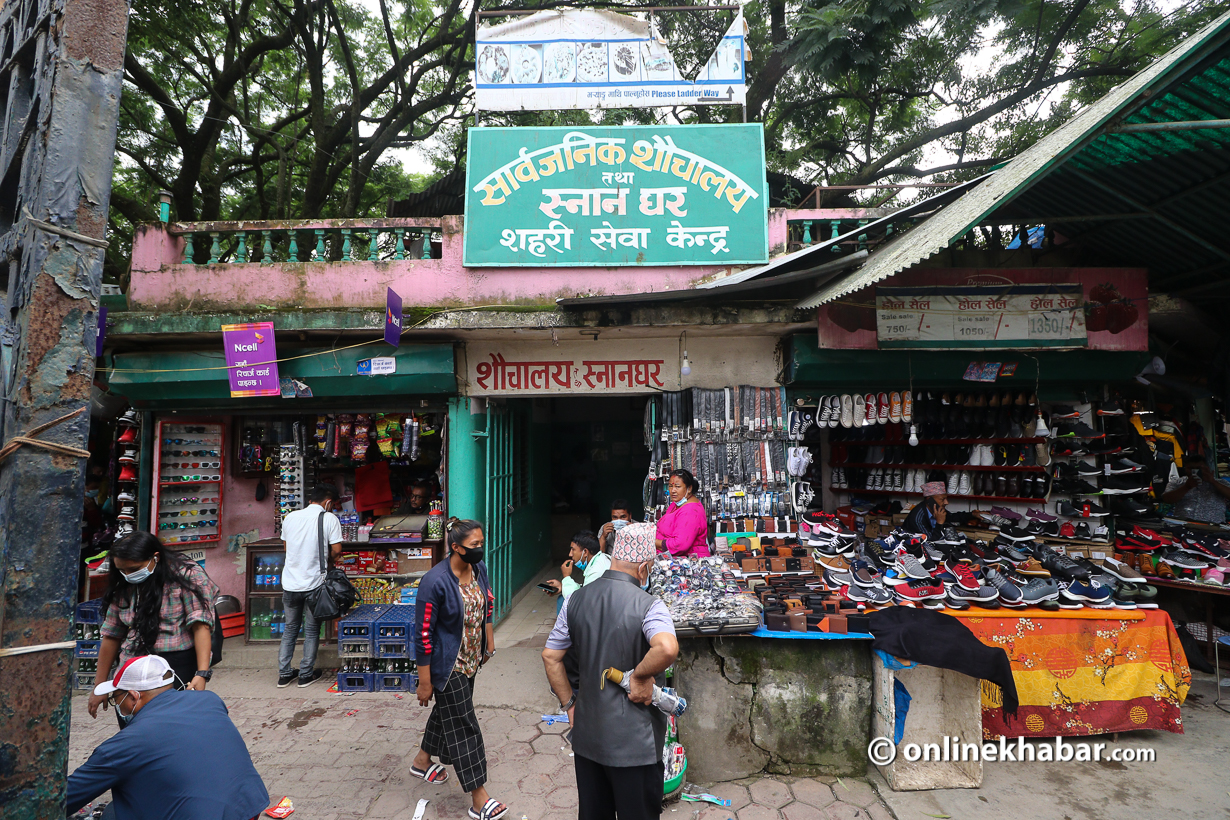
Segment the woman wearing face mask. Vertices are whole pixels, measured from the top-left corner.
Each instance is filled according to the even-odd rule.
[[[494,599],[484,561],[484,534],[480,522],[453,518],[446,524],[448,559],[436,565],[420,580],[416,613],[415,648],[418,676],[417,698],[421,707],[436,699],[419,750],[410,767],[410,774],[432,784],[445,782],[449,777],[444,767],[452,764],[462,790],[470,794],[473,803],[467,814],[473,820],[497,820],[506,814],[509,808],[489,796],[485,788],[487,769],[483,739],[474,710],[473,695],[474,679],[479,668],[495,654],[493,624]]]
[[[165,659],[178,678],[177,687],[204,690],[211,675],[211,632],[215,619],[212,601],[219,590],[197,563],[165,548],[157,538],[148,532],[135,532],[116,541],[109,554],[110,570],[108,589],[103,595],[104,619],[100,630],[102,636],[95,681],[96,685],[110,679],[113,664],[144,655],[158,655]],[[95,718],[99,705],[106,709],[104,696],[90,695],[88,711]]]
[[[667,511],[657,522],[656,543],[658,550],[668,552],[673,555],[692,554],[702,557],[709,556],[710,552],[707,544],[708,528],[707,516],[703,505],[697,497],[698,483],[689,471],[681,469],[671,472],[668,482],[669,502]]]

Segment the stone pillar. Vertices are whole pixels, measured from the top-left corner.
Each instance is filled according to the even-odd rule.
[[[726,638],[681,638],[679,660],[675,666],[675,685],[689,701],[688,711],[679,721],[679,731],[689,759],[689,779],[698,782],[735,780],[764,772],[800,775],[866,775],[872,712],[872,676],[870,642],[855,640],[812,641],[731,636]]]

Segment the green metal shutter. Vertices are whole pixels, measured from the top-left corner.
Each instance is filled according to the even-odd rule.
[[[507,406],[489,405],[487,414],[485,519],[486,531],[486,561],[495,598],[494,621],[498,623],[506,615],[513,596],[512,581],[513,548],[512,543],[512,514],[514,507],[514,438],[517,427],[514,423],[514,411]]]

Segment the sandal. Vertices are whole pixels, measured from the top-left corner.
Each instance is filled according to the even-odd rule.
[[[473,807],[469,808],[468,815],[472,820],[498,820],[508,813],[508,808],[503,804],[493,798],[489,798],[483,806],[481,810],[476,812]]]
[[[425,770],[421,770],[412,765],[410,766],[410,774],[430,783],[442,783],[448,781],[448,775],[444,766],[439,763],[433,763]]]

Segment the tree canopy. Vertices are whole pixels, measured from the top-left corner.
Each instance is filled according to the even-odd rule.
[[[120,270],[133,224],[155,218],[158,190],[170,190],[176,220],[279,219],[384,215],[387,200],[414,192],[463,163],[464,129],[475,121],[471,83],[476,8],[454,0],[203,0],[179,5],[133,0],[112,205],[112,233],[120,242],[109,267]],[[1223,11],[1227,0],[751,0],[745,6],[750,52],[747,120],[764,122],[770,170],[790,182],[776,200],[797,204],[817,186],[860,186],[922,179],[950,181],[968,178],[1012,156]],[[483,125],[741,121],[742,111],[721,107],[481,114]],[[659,27],[682,69],[703,64],[733,12],[658,13]],[[436,175],[409,175],[391,149],[417,146],[435,161]],[[650,4],[498,2],[483,9],[595,5],[633,12]],[[810,200],[820,206],[852,201],[843,189]],[[874,191],[858,201],[881,205],[899,193]]]

